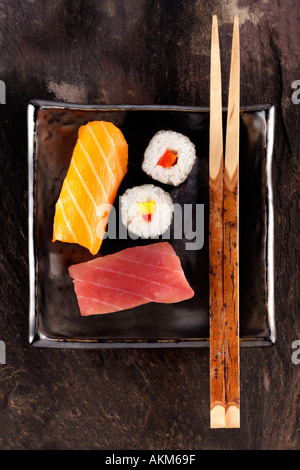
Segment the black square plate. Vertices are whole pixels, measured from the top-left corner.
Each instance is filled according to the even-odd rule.
[[[52,102],[32,101],[28,107],[29,217],[30,299],[30,323],[29,340],[34,346],[47,347],[103,348],[150,347],[189,347],[208,346],[209,329],[208,310],[209,286],[208,263],[208,165],[209,109],[197,107],[151,106],[89,106]],[[91,120],[106,120],[112,122],[121,129],[129,146],[129,161],[128,172],[119,189],[118,195],[122,195],[127,188],[151,182],[162,187],[169,192],[175,204],[204,207],[203,218],[192,223],[202,224],[203,239],[194,240],[200,249],[188,250],[186,245],[191,242],[191,231],[180,239],[169,238],[179,257],[188,280],[196,295],[190,300],[171,305],[151,303],[112,314],[81,317],[68,269],[70,265],[92,259],[92,254],[78,245],[52,241],[54,210],[76,141],[79,127]],[[273,280],[273,216],[272,193],[272,155],[274,132],[274,107],[267,105],[259,105],[241,109],[240,168],[240,341],[242,346],[254,346],[271,345],[275,341]],[[144,151],[152,136],[161,129],[169,129],[187,135],[196,146],[197,158],[192,171],[186,182],[177,188],[163,185],[152,180],[140,170]],[[106,237],[97,256],[116,252],[145,242],[138,239]],[[115,204],[117,212],[119,201],[117,197]],[[224,108],[224,125],[226,120],[226,112]]]

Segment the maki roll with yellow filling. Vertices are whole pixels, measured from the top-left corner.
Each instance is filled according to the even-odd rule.
[[[158,187],[151,184],[144,185],[135,187],[127,190],[121,198],[121,216],[123,224],[127,227],[128,231],[142,238],[154,238],[166,232],[172,222],[174,209],[172,200],[169,194]]]

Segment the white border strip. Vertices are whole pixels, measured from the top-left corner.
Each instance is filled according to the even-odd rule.
[[[35,263],[34,240],[34,152],[35,130],[34,116],[35,110],[35,106],[29,103],[27,110],[28,146],[28,239],[29,261],[29,317],[30,321],[29,326],[29,340],[32,344],[35,334],[35,283]]]
[[[274,217],[273,198],[272,175],[272,162],[274,142],[275,112],[274,105],[269,110],[267,133],[267,147],[266,164],[268,196],[268,229],[267,252],[267,263],[268,307],[270,330],[270,340],[275,344],[276,338],[275,311],[274,292]]]

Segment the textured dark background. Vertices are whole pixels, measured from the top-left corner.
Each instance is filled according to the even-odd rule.
[[[291,103],[292,83],[300,77],[300,11],[298,2],[273,0],[184,1],[164,0],[81,0],[13,0],[0,2],[0,79],[6,82],[6,105],[1,105],[0,148],[1,239],[0,260],[0,339],[5,341],[7,349],[7,365],[0,365],[0,449],[300,449],[299,414],[300,365],[291,363],[292,342],[300,338],[299,303],[299,199],[300,105]],[[209,105],[209,75],[211,14],[218,14],[222,54],[223,96],[226,105],[233,15],[240,14],[241,58],[241,105],[270,102],[276,105],[276,139],[273,174],[275,185],[275,272],[277,343],[273,348],[241,349],[241,430],[209,430],[209,349],[145,350],[114,350],[94,351],[34,349],[28,343],[27,167],[26,106],[31,98],[62,100],[81,103]]]

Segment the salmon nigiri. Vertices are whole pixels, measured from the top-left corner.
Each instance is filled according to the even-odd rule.
[[[121,131],[112,122],[100,121],[94,121],[81,126],[78,133],[78,139],[75,147],[67,174],[64,180],[60,194],[55,209],[53,232],[53,241],[58,240],[71,243],[76,243],[88,249],[94,255],[99,251],[106,229],[108,214],[117,194],[118,189],[127,171],[128,157],[128,145]]]

